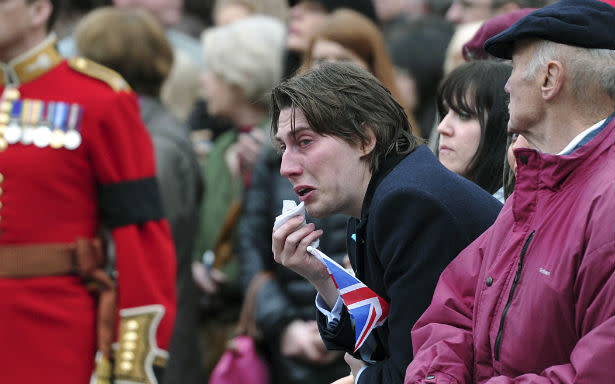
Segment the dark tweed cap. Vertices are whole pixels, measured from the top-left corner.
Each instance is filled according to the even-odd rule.
[[[507,29],[486,41],[484,47],[487,52],[494,56],[506,59],[511,59],[515,42],[523,39],[536,38],[579,47],[608,49],[615,50],[615,8],[602,1],[594,0],[560,0],[560,1],[537,10],[524,17]]]

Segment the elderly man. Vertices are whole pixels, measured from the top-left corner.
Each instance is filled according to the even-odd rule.
[[[534,149],[516,149],[517,175],[515,190],[492,227],[457,257],[443,272],[429,307],[413,328],[412,336],[415,358],[407,369],[405,383],[487,383],[612,382],[615,372],[612,357],[615,352],[615,259],[615,183],[613,177],[615,162],[615,121],[612,114],[615,109],[615,8],[595,0],[563,0],[534,12],[486,42],[485,49],[492,55],[513,60],[513,72],[505,88],[510,95],[509,131],[523,135]]]

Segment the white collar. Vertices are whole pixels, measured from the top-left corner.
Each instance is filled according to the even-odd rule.
[[[603,119],[590,127],[583,131],[575,137],[572,140],[564,149],[557,154],[557,155],[561,155],[565,154],[569,152],[580,142],[589,134],[602,126],[602,125],[606,120],[607,119]]]

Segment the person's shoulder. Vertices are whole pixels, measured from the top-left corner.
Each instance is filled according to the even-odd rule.
[[[67,59],[68,67],[75,73],[83,77],[83,79],[88,79],[93,86],[99,86],[101,90],[107,89],[113,92],[122,92],[131,91],[131,88],[121,75],[114,70],[83,57],[75,57]]]
[[[416,205],[427,204],[434,204],[452,212],[480,209],[494,218],[499,212],[503,204],[474,183],[448,170],[442,165],[431,151],[426,146],[420,146],[401,161],[381,184],[378,189],[381,193],[381,198],[392,195],[397,199],[401,196],[405,196],[410,201],[415,201]]]
[[[140,95],[139,97],[142,116],[143,120],[152,133],[163,135],[175,140],[188,138],[188,127],[173,115],[163,103],[159,99],[144,95]]]
[[[421,145],[399,162],[382,182],[398,188],[408,188],[417,187],[422,190],[437,186],[450,178],[451,174],[444,169],[435,156],[426,146]]]

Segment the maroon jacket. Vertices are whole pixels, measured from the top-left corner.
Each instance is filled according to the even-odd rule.
[[[555,156],[528,149],[517,150],[518,176],[514,194],[509,198],[494,225],[459,255],[444,271],[437,286],[432,303],[413,328],[412,339],[415,358],[406,371],[405,383],[608,383],[615,379],[615,299],[615,119],[594,138],[571,155]]]

